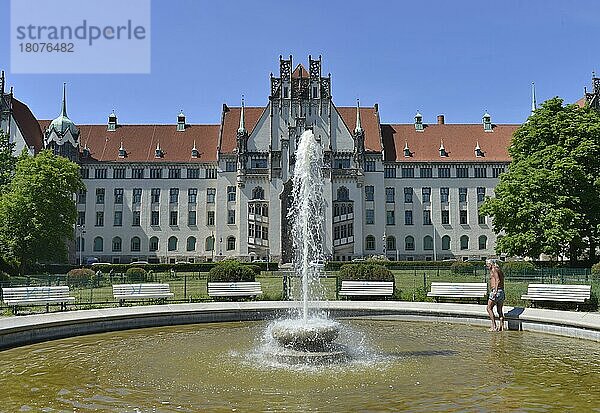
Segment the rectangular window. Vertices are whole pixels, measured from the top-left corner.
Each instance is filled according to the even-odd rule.
[[[122,226],[122,221],[123,215],[122,211],[114,211],[114,217],[113,226]]]
[[[214,168],[207,168],[209,169],[205,169],[205,178],[208,179],[216,179],[217,177],[217,170]]]
[[[77,220],[77,224],[78,226],[82,226],[85,225],[85,211],[78,211]]]
[[[169,203],[174,204],[178,203],[179,192],[179,188],[170,188],[169,193]]]
[[[485,225],[486,223],[486,216],[484,215],[478,214],[478,224],[481,225]]]
[[[376,170],[376,162],[373,160],[368,160],[366,161],[365,162],[365,172],[375,172]]]
[[[104,204],[105,202],[105,189],[103,188],[97,188],[96,191],[96,204]]]
[[[125,175],[126,169],[124,168],[116,168],[114,169],[113,170],[113,179],[125,179]]]
[[[140,211],[133,211],[132,220],[132,226],[140,226],[141,222],[141,215]]]
[[[179,168],[170,168],[168,171],[168,178],[171,179],[180,179],[181,177],[181,169]]]
[[[461,210],[459,211],[460,217],[460,224],[463,225],[467,225],[468,223],[467,211],[465,210]]]
[[[216,203],[215,202],[216,188],[207,188],[207,198],[206,202],[210,204]]]
[[[104,226],[104,212],[100,211],[96,212],[96,219],[95,226],[100,227]]]
[[[160,222],[159,217],[159,211],[152,211],[151,214],[151,225],[154,226],[158,226]]]
[[[268,240],[268,229],[270,229],[266,226],[263,226],[262,231],[262,239],[264,240]]]
[[[172,226],[177,226],[178,224],[178,211],[170,211],[169,218],[169,225]]]
[[[234,161],[226,161],[226,167],[225,171],[228,172],[234,172],[237,170],[236,166],[236,162]]]
[[[350,167],[350,159],[348,158],[338,158],[334,160],[334,169],[349,169]]]
[[[423,225],[432,225],[431,216],[431,210],[423,210]]]
[[[393,187],[386,187],[385,192],[386,190],[386,202],[389,203],[394,203],[395,201],[395,188]]]
[[[227,220],[227,224],[233,225],[234,223],[235,225],[235,210],[228,210]]]
[[[487,168],[485,167],[476,167],[474,171],[476,179],[477,178],[486,178],[487,176]]]
[[[459,202],[467,202],[467,188],[459,188]]]
[[[150,170],[150,178],[153,179],[161,179],[162,177],[162,168],[153,168],[151,169]]]
[[[396,178],[396,167],[394,166],[385,166],[384,169],[384,177],[387,178]]]
[[[133,188],[132,199],[132,203],[135,204],[139,204],[141,203],[142,193],[142,188]]]
[[[414,168],[412,167],[402,167],[402,178],[413,178],[414,176]]]
[[[255,234],[255,225],[253,224],[249,224],[248,233],[249,238],[254,238]]]
[[[440,190],[440,202],[443,203],[448,203],[449,201],[449,188],[447,187],[441,187]]]
[[[267,159],[263,158],[252,158],[251,161],[251,168],[254,169],[263,169],[268,168],[268,166]]]
[[[412,210],[405,210],[405,225],[413,225],[413,215]]]
[[[106,179],[107,177],[107,169],[105,168],[97,168],[99,169],[95,169],[95,178],[98,179]]]
[[[200,177],[200,168],[188,168],[187,171],[187,178],[190,179],[199,179]]]
[[[189,188],[188,191],[188,203],[190,203],[195,204],[197,201],[197,192],[198,192],[197,188]]]
[[[450,168],[446,167],[438,167],[438,178],[450,178]]]
[[[228,186],[227,189],[227,201],[230,202],[235,202],[236,200],[236,187],[234,186]]]
[[[441,213],[441,223],[444,225],[448,225],[450,224],[449,215],[449,210],[442,210]]]
[[[504,172],[504,168],[502,167],[495,167],[493,168],[492,169],[492,174],[493,178],[498,178],[500,174]]]
[[[188,226],[196,226],[196,212],[195,210],[192,210],[188,211]]]
[[[214,226],[215,224],[215,211],[207,211],[207,218],[206,225],[209,226]]]
[[[413,188],[407,187],[409,188],[404,188],[404,202],[407,203],[412,203],[413,201]]]
[[[338,226],[337,225],[334,229],[334,238],[335,240],[340,239],[340,227]]]
[[[390,210],[386,211],[386,225],[395,225],[395,214],[393,210]]]
[[[374,186],[365,186],[365,197],[366,201],[374,201]]]
[[[366,216],[365,223],[369,225],[371,225],[375,223],[374,209],[366,209]]]
[[[477,187],[477,202],[483,202],[485,199],[486,192],[486,188],[484,187]]]
[[[152,188],[151,191],[151,202],[154,203],[159,203],[160,201],[160,188]]]
[[[114,203],[117,204],[123,204],[123,188],[115,188],[114,191]]]
[[[427,187],[423,187],[425,188],[422,188],[422,202],[425,203],[430,203],[431,201],[431,188]]]
[[[78,204],[84,204],[86,203],[87,191],[83,190],[82,190],[78,192],[77,200]]]
[[[432,178],[433,174],[432,173],[432,168],[430,167],[421,167],[420,170],[420,178]]]
[[[467,167],[457,167],[456,170],[456,177],[459,178],[468,178],[469,176],[469,168]]]
[[[144,168],[133,168],[132,171],[132,179],[143,179],[144,177]]]
[[[89,169],[87,168],[81,168],[80,170],[80,174],[83,180],[84,179],[89,179]]]

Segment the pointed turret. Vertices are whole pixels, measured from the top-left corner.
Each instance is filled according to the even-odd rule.
[[[356,118],[356,122],[355,133],[357,134],[361,134],[364,132],[361,123],[360,108],[360,104],[359,99],[357,99]]]
[[[67,117],[66,96],[66,83],[63,83],[63,90],[60,115],[51,122],[45,132],[44,146],[48,149],[52,149],[55,154],[63,156],[75,162],[78,157],[79,138],[80,132],[74,122]]]
[[[531,112],[532,116],[537,107],[536,97],[535,90],[535,84],[536,83],[532,82],[532,93]]]
[[[241,135],[247,133],[245,125],[245,110],[244,95],[242,95],[241,108],[239,125],[238,132]]]
[[[66,102],[66,82],[64,82],[63,85],[63,93],[62,104],[62,108],[61,115],[65,117],[67,117]]]
[[[0,97],[4,95],[5,85],[5,73],[3,69],[0,73]]]

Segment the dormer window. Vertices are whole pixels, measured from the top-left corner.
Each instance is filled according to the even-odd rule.
[[[418,131],[422,132],[424,129],[423,124],[423,120],[422,116],[418,111],[417,114],[415,116],[415,120],[414,127],[415,125],[415,130]]]
[[[122,141],[118,152],[119,159],[120,158],[125,158],[127,155],[127,153],[123,145],[123,143]]]
[[[478,141],[477,144],[475,148],[475,156],[478,157],[484,157],[484,153],[480,147]]]
[[[157,143],[157,146],[155,150],[155,158],[162,158],[164,157],[164,153],[162,149],[161,150],[160,145],[161,144]]]
[[[117,117],[113,109],[113,112],[109,115],[108,120],[108,126],[107,130],[110,131],[115,131],[117,127]]]
[[[442,140],[439,149],[440,157],[448,157],[448,153],[445,149],[444,145]]]
[[[185,131],[186,119],[185,115],[182,110],[179,115],[177,117],[177,131]]]
[[[485,132],[492,132],[493,130],[491,120],[491,116],[490,114],[486,112],[483,116],[482,120]]]
[[[90,150],[86,145],[83,150],[82,153],[83,158],[89,158],[91,154]]]
[[[410,149],[409,149],[407,141],[405,141],[405,146],[403,150],[404,154],[404,157],[411,157],[412,155]]]
[[[201,155],[196,147],[196,143],[194,140],[194,145],[191,151],[191,154],[192,158],[197,158]]]

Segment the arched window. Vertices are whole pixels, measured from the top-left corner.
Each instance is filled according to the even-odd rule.
[[[396,240],[394,236],[388,236],[386,240],[386,249],[388,250],[395,251],[396,249]]]
[[[168,240],[168,251],[173,251],[177,250],[178,239],[175,236],[171,236]]]
[[[441,240],[442,244],[442,250],[450,250],[450,236],[446,235],[444,235]]]
[[[264,191],[262,187],[258,186],[252,190],[252,199],[255,200],[263,200],[264,198]]]
[[[122,250],[122,239],[119,237],[114,237],[112,240],[112,251],[115,252],[121,252]]]
[[[371,235],[368,235],[365,240],[365,249],[368,250],[375,250],[375,237]]]
[[[460,237],[460,248],[461,250],[465,250],[469,248],[469,237],[466,235],[464,235]]]
[[[196,247],[196,238],[192,236],[189,236],[187,240],[187,245],[186,247],[187,251],[195,251]]]
[[[101,237],[96,237],[95,239],[94,237],[93,250],[95,252],[102,252],[103,250],[103,238]]]
[[[158,237],[154,236],[150,238],[149,243],[149,251],[153,252],[158,251],[159,247],[159,241]]]
[[[406,237],[405,238],[405,250],[408,251],[413,251],[415,250],[415,246],[414,239],[412,236],[408,236]]]
[[[424,250],[433,250],[433,239],[430,235],[426,235],[423,239],[423,246]]]
[[[231,236],[227,238],[227,242],[226,246],[227,250],[235,250],[236,246],[236,241],[235,237]]]
[[[208,251],[214,251],[215,240],[214,236],[210,236],[206,238],[205,243],[205,250]]]
[[[478,237],[479,250],[483,250],[487,249],[487,237],[484,235],[482,235]]]
[[[81,252],[83,252],[85,249],[85,238],[78,236],[76,239],[76,251]]]
[[[337,201],[348,201],[349,199],[349,193],[348,189],[344,186],[341,187],[337,189]]]
[[[139,237],[135,236],[131,238],[131,251],[134,252],[139,252],[141,249],[141,241]]]

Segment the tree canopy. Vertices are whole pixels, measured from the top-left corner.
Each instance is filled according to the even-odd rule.
[[[576,261],[584,254],[593,262],[600,232],[600,151],[600,114],[588,106],[581,108],[575,105],[564,105],[562,100],[557,97],[544,102],[530,117],[527,122],[516,130],[509,151],[512,161],[507,172],[501,175],[493,198],[488,198],[480,209],[481,213],[493,217],[494,232],[502,234],[497,243],[497,252],[536,258],[543,253],[554,257],[567,256]]]
[[[10,143],[9,135],[0,129],[0,194],[2,194],[8,184],[11,180],[15,169],[17,159],[14,155],[14,151],[15,143]]]
[[[84,188],[78,165],[65,158],[55,155],[50,151],[43,151],[34,157],[24,153],[18,158],[14,175],[6,191],[0,196],[0,236],[1,254],[18,261],[21,271],[29,264],[37,262],[63,262],[67,257],[66,241],[72,238],[77,213],[73,193]]]

